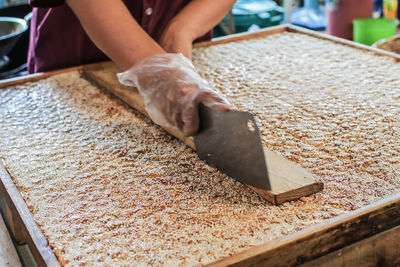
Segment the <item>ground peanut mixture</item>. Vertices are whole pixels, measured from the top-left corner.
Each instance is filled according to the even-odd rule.
[[[211,262],[308,226],[376,201],[399,190],[400,186],[400,130],[400,65],[391,59],[300,34],[284,33],[253,40],[194,50],[194,62],[202,75],[209,80],[212,86],[223,93],[237,108],[254,112],[260,124],[264,145],[306,168],[325,184],[325,189],[320,193],[278,206],[272,205],[244,186],[203,163],[192,150],[137,113],[86,80],[77,72],[58,75],[41,81],[0,89],[0,154],[34,217],[62,264],[70,265],[89,264],[130,265],[133,261],[138,265],[188,265]]]

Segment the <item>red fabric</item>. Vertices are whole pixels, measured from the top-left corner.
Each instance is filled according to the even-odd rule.
[[[30,44],[28,55],[28,69],[29,73],[39,72],[80,65],[107,60],[107,56],[99,50],[89,38],[81,26],[79,21],[70,8],[65,4],[63,0],[30,0],[30,4],[35,7],[33,10],[33,17],[31,21]],[[135,19],[154,40],[158,40],[167,24],[190,0],[177,0],[173,1],[157,0],[124,0],[125,4]],[[206,40],[211,38],[212,34],[210,31],[209,33],[195,41]],[[149,7],[153,10],[151,15],[146,15],[145,12]]]

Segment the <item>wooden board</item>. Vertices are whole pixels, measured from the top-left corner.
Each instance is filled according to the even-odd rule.
[[[264,190],[249,186],[253,190],[273,204],[279,204],[318,192],[323,189],[323,183],[316,180],[310,173],[286,159],[280,156],[274,152],[264,148],[268,169],[271,187],[271,190]],[[116,74],[120,71],[114,63],[110,62],[106,62],[86,66],[82,69],[85,75],[99,86],[104,88],[112,93],[121,99],[129,105],[147,116],[145,109],[144,100],[135,88],[122,85],[118,80]],[[184,136],[177,128],[169,127],[164,129],[196,150],[193,138]]]
[[[362,208],[297,232],[252,248],[235,255],[227,257],[210,264],[212,266],[245,265],[290,266],[306,263],[348,246],[354,243],[400,225],[400,193],[392,196]],[[39,266],[56,266],[60,265],[42,233],[34,221],[33,217],[9,175],[0,161],[0,196],[5,198],[11,212],[14,216],[14,220],[21,226],[18,234],[23,236]],[[346,45],[348,41],[327,36],[290,26],[279,26],[259,32],[256,36],[264,36],[272,33],[288,31],[300,32],[320,38],[331,40]],[[35,81],[59,73],[83,69],[84,66],[68,69],[8,80],[0,81],[0,87]],[[400,56],[349,42],[348,46],[352,46],[395,58],[400,60]],[[253,38],[251,33],[248,37],[244,35],[239,37],[243,39]],[[225,38],[221,41],[227,42],[230,38]],[[232,38],[238,38],[238,34]]]
[[[328,254],[310,262],[304,265],[306,267],[310,267],[314,266],[325,267],[356,266],[372,267],[377,266],[400,266],[400,225],[384,232],[357,242],[344,248]]]
[[[4,197],[7,207],[11,212],[14,217],[8,224],[14,224],[13,235],[24,237],[26,242],[31,250],[32,254],[39,266],[60,266],[60,265],[54,253],[48,244],[47,240],[39,228],[36,224],[32,215],[26,204],[1,161],[0,162],[0,193],[2,197]]]

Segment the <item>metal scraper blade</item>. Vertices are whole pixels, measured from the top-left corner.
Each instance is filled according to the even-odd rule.
[[[224,111],[219,111],[201,104],[199,108],[200,124],[200,130],[194,137],[195,144],[199,157],[204,160],[211,166],[215,167],[229,176],[243,183],[262,189],[270,190],[270,185],[265,157],[258,128],[253,115],[251,113],[234,110]]]

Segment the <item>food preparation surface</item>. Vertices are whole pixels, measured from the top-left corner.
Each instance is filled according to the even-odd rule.
[[[80,77],[78,72],[57,75],[37,82],[0,89],[0,154],[34,217],[62,264],[96,263],[125,264],[134,261],[138,264],[154,264],[161,265],[207,263],[238,252],[375,201],[398,190],[400,183],[398,158],[400,143],[398,134],[400,109],[399,105],[400,85],[396,73],[400,73],[400,67],[390,59],[304,35],[284,33],[258,39],[197,49],[194,54],[194,60],[201,73],[238,108],[254,111],[259,119],[265,145],[307,168],[325,182],[325,189],[320,193],[278,206],[272,205],[247,188],[204,164],[193,151],[118,101]],[[361,64],[357,57],[365,59]]]
[[[358,208],[399,190],[400,184],[400,65],[392,58],[299,33],[286,32],[260,38],[199,48],[194,51],[193,60],[201,75],[209,81],[212,88],[216,88],[232,103],[239,109],[253,112],[257,116],[265,146],[308,169],[323,181],[325,189],[319,204],[335,214],[343,210],[349,210]]]
[[[37,222],[62,263],[72,264],[101,262],[111,264],[127,264],[134,261],[140,264],[193,264],[199,262],[206,263],[307,226],[323,218],[311,200],[308,206],[302,201],[275,207],[249,189],[204,164],[191,149],[128,108],[80,77],[78,72],[53,76],[48,79],[0,90],[0,139],[1,155],[16,184]]]

